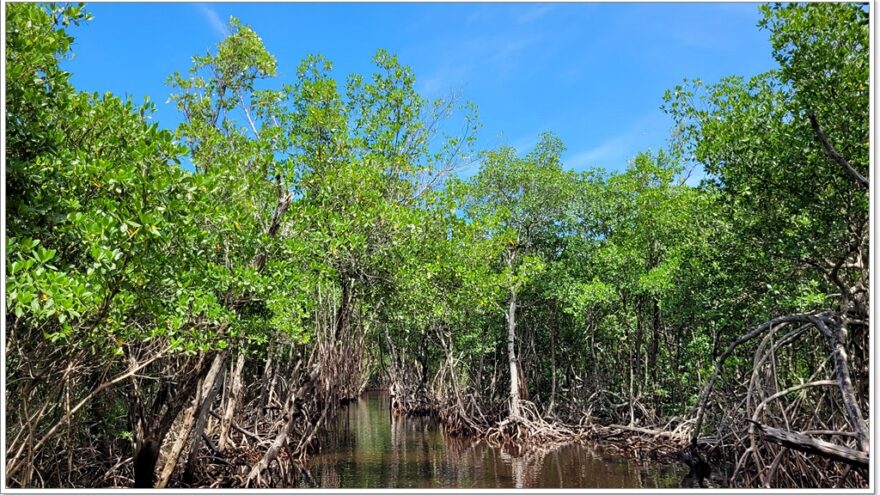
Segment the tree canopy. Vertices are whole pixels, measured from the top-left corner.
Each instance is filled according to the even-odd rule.
[[[279,81],[276,61],[252,27],[232,18],[229,36],[168,81],[183,122],[172,132],[149,121],[155,104],[78,91],[58,63],[71,52],[75,26],[91,19],[82,6],[11,3],[6,8],[6,477],[9,487],[190,486],[290,486],[302,474],[295,466],[318,448],[319,433],[342,406],[370,385],[390,388],[398,414],[435,414],[450,432],[504,442],[553,442],[606,428],[655,429],[724,465],[731,486],[868,486],[868,468],[856,461],[870,452],[865,417],[869,409],[869,12],[863,4],[784,4],[760,7],[779,68],[750,78],[733,76],[711,83],[690,79],[668,91],[662,105],[677,125],[668,149],[639,152],[622,171],[573,170],[564,163],[565,144],[549,131],[525,154],[509,146],[476,151],[477,108],[454,95],[431,101],[418,93],[413,71],[384,49],[376,51],[374,73],[337,78],[330,61],[316,55],[303,59],[291,81]],[[247,472],[198,456],[206,448],[215,459],[240,459]],[[476,161],[480,170],[471,177],[457,177],[456,167]],[[698,186],[686,181],[694,166],[707,174]],[[846,463],[815,446],[825,444],[845,453]]]

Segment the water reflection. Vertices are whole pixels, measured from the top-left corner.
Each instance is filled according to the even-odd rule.
[[[303,486],[331,488],[373,488],[382,487],[405,488],[538,488],[652,488],[677,487],[683,473],[679,466],[655,466],[648,468],[631,465],[625,459],[608,454],[595,447],[580,445],[570,445],[520,454],[447,434],[431,418],[393,418],[388,408],[388,394],[381,392],[367,392],[363,397],[340,412],[335,428],[324,435],[321,453],[313,456],[308,463],[313,481],[303,482]]]

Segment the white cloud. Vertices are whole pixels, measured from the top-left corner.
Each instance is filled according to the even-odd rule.
[[[596,146],[576,153],[563,161],[567,167],[578,170],[594,167],[601,167],[607,169],[621,168],[640,151],[645,151],[648,147],[639,144],[648,138],[664,134],[668,125],[663,114],[651,114],[643,117],[626,130],[610,137]]]
[[[511,7],[500,4],[475,6],[471,11],[462,14],[459,21],[468,28],[447,36],[432,38],[428,46],[412,47],[418,51],[418,57],[428,58],[445,70],[451,70],[449,74],[438,71],[423,80],[423,88],[429,91],[442,90],[451,85],[459,86],[474,78],[486,78],[489,74],[497,82],[508,80],[514,72],[522,70],[527,72],[540,70],[541,62],[573,33],[548,28],[541,20],[557,11],[557,7],[544,5]],[[430,22],[430,18],[419,22]],[[540,45],[545,49],[536,50]]]
[[[523,25],[531,23],[543,17],[556,7],[550,4],[524,5],[516,5],[508,9],[504,8],[500,5],[493,5],[489,6],[484,4],[480,6],[472,5],[472,9],[464,18],[464,23],[469,25],[477,23],[500,22],[508,22],[512,21],[514,25]]]
[[[486,6],[482,6],[478,8],[474,8],[464,19],[465,24],[471,24],[486,21],[492,18],[491,12],[489,10]]]
[[[526,37],[514,36],[516,37],[499,37],[493,47],[493,52],[491,56],[491,60],[501,63],[505,63],[512,59],[517,58],[521,52],[530,45],[538,41],[538,37],[534,36]]]
[[[466,83],[469,67],[462,65],[457,65],[453,66],[445,66],[435,72],[431,75],[420,81],[420,93],[429,98],[433,98],[447,95],[451,91],[461,89]]]
[[[511,146],[515,149],[518,154],[523,154],[528,152],[532,150],[538,142],[540,137],[539,130],[528,134],[516,140],[509,144]]]
[[[547,4],[540,4],[521,11],[518,10],[514,15],[515,22],[518,24],[526,24],[537,20],[555,8],[551,5]]]
[[[521,65],[524,58],[523,53],[531,48],[540,41],[542,37],[532,34],[525,35],[514,32],[504,32],[497,34],[486,34],[469,37],[452,44],[447,44],[443,52],[435,58],[441,68],[420,80],[420,90],[428,97],[440,96],[448,91],[463,89],[473,77],[482,77],[478,74],[493,74],[500,79],[506,78]]]
[[[230,35],[229,29],[226,23],[222,21],[217,12],[209,6],[205,4],[196,4],[196,6],[205,19],[207,21],[218,36],[226,37]]]
[[[636,136],[631,133],[624,133],[611,138],[599,145],[581,152],[564,161],[568,167],[578,170],[595,167],[609,168],[610,162],[623,156],[630,150],[635,142]]]

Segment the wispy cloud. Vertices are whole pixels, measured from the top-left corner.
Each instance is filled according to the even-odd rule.
[[[477,74],[491,73],[502,79],[521,66],[524,59],[524,53],[533,48],[542,38],[537,34],[517,34],[504,32],[497,34],[485,34],[459,40],[450,46],[455,46],[454,50],[446,50],[437,58],[441,67],[421,80],[421,90],[429,97],[438,96],[451,90],[461,89]]]
[[[665,39],[691,49],[721,51],[735,51],[741,49],[741,39],[724,35],[732,24],[749,22],[750,18],[756,23],[761,16],[754,3],[710,3],[709,2],[691,6],[679,4],[674,7],[658,4],[645,4],[635,11],[632,22],[636,25],[645,26],[644,34],[651,36],[661,42]],[[655,22],[659,15],[673,12],[677,14],[669,16],[667,22]]]
[[[515,37],[499,37],[494,47],[491,57],[493,61],[504,63],[516,58],[521,54],[521,52],[539,40],[539,36],[517,36]]]
[[[618,159],[629,151],[636,142],[636,137],[630,133],[625,133],[613,137],[609,139],[597,146],[580,152],[566,160],[565,162],[568,167],[578,170],[594,167],[602,166],[609,169],[607,162]]]
[[[549,126],[546,126],[540,130],[525,135],[515,140],[508,145],[512,146],[516,150],[518,154],[523,154],[532,150],[539,141],[540,133],[549,128]]]
[[[195,4],[199,11],[212,28],[217,35],[224,37],[229,36],[230,32],[227,24],[223,21],[215,10],[207,4]]]
[[[662,115],[652,114],[640,119],[633,125],[624,131],[610,137],[594,147],[578,152],[564,160],[565,164],[572,169],[581,170],[592,167],[602,167],[608,169],[614,169],[623,167],[626,161],[630,159],[640,151],[647,151],[638,144],[645,141],[649,138],[666,131],[666,122]]]
[[[473,9],[465,18],[464,21],[467,24],[471,24],[489,20],[493,17],[489,9],[485,6],[481,6]]]
[[[514,14],[514,19],[517,24],[527,24],[538,20],[552,10],[553,10],[554,6],[547,4],[541,4],[539,5],[529,7],[523,10],[517,9]]]
[[[466,65],[455,65],[453,66],[445,66],[435,72],[420,82],[420,93],[427,97],[432,98],[446,96],[449,91],[460,90],[464,86],[469,69]]]
[[[456,30],[454,35],[432,39],[430,46],[417,47],[419,57],[429,57],[441,68],[423,78],[422,89],[429,93],[441,93],[453,87],[460,87],[464,82],[485,77],[488,73],[496,80],[507,80],[517,71],[523,78],[531,72],[540,70],[540,64],[556,46],[560,46],[571,33],[549,28],[543,21],[559,9],[555,5],[520,5],[512,6],[480,4],[465,12],[456,21],[469,27],[462,33]],[[412,25],[430,24],[432,18],[422,19]],[[542,45],[546,50],[537,50]]]
[[[546,14],[555,9],[555,6],[548,4],[519,4],[508,8],[503,8],[499,5],[486,6],[488,5],[474,6],[464,19],[464,24],[487,23],[494,22],[511,23],[515,25],[522,25],[531,23],[545,16]]]

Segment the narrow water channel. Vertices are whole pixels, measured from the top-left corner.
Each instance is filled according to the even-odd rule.
[[[434,420],[427,418],[395,418],[390,414],[388,393],[368,392],[340,412],[335,425],[322,439],[322,452],[310,458],[308,467],[313,479],[301,486],[329,488],[561,488],[677,488],[684,473],[680,466],[637,467],[623,458],[606,453],[596,446],[566,445],[546,453],[516,456],[484,443],[450,436]]]

